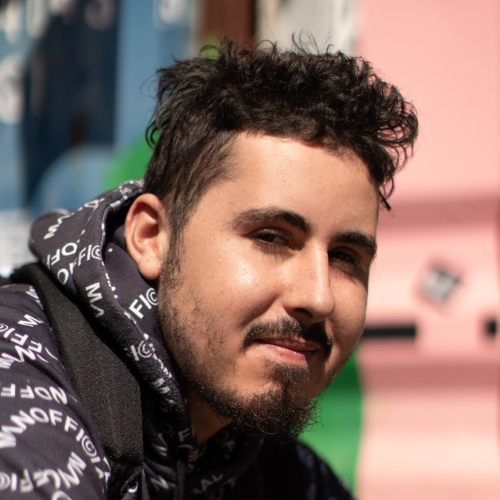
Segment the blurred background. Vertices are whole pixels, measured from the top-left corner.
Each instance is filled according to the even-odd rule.
[[[391,213],[380,214],[379,251],[372,273],[366,331],[358,349],[337,379],[322,395],[323,425],[302,437],[342,475],[362,500],[460,500],[500,498],[499,421],[500,342],[497,338],[498,290],[498,221],[500,109],[500,0],[109,0],[0,0],[0,273],[30,259],[26,244],[30,220],[53,207],[75,208],[123,180],[142,177],[150,153],[143,136],[154,107],[155,71],[176,59],[195,54],[205,43],[216,43],[224,35],[252,43],[267,39],[289,46],[292,34],[311,33],[321,47],[331,44],[347,53],[365,57],[418,108],[421,131],[415,157],[397,178]]]

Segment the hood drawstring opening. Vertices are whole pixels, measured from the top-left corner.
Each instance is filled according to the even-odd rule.
[[[179,456],[176,462],[177,484],[174,500],[184,500],[184,493],[186,477],[187,473],[188,461],[188,449],[182,449],[178,450]]]

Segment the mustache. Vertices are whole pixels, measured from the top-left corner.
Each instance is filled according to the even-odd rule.
[[[333,339],[328,336],[324,323],[315,323],[309,326],[303,325],[297,320],[293,318],[284,318],[274,321],[258,322],[250,327],[245,335],[243,343],[243,350],[249,347],[251,343],[258,339],[288,338],[293,339],[303,339],[318,344],[323,350],[326,357],[330,356],[333,346]]]

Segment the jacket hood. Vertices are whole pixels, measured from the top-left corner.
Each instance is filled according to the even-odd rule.
[[[176,488],[175,460],[187,451],[188,471],[186,486],[187,494],[211,494],[216,499],[222,491],[222,485],[242,474],[257,455],[261,445],[261,439],[250,439],[233,430],[223,429],[199,449],[192,427],[185,389],[176,372],[176,367],[164,342],[159,320],[157,295],[154,286],[140,275],[136,264],[127,252],[123,225],[129,205],[142,191],[143,181],[129,181],[87,203],[74,212],[59,210],[40,217],[33,225],[30,237],[30,249],[56,280],[60,283],[100,321],[111,338],[130,359],[137,369],[143,403],[144,447],[144,472],[155,485],[165,485],[165,489]]]

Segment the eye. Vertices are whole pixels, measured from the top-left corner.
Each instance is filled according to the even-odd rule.
[[[279,232],[275,230],[267,229],[266,229],[255,232],[253,236],[254,239],[263,244],[270,245],[277,245],[288,246],[289,244],[288,240]]]
[[[275,257],[285,257],[289,255],[293,246],[290,237],[287,232],[274,228],[265,228],[253,232],[251,236],[256,247],[258,249],[265,254],[271,255]]]
[[[364,267],[361,265],[359,257],[354,252],[349,249],[335,248],[329,252],[329,261],[332,266],[339,266],[346,271],[351,273],[357,271],[364,270]]]

